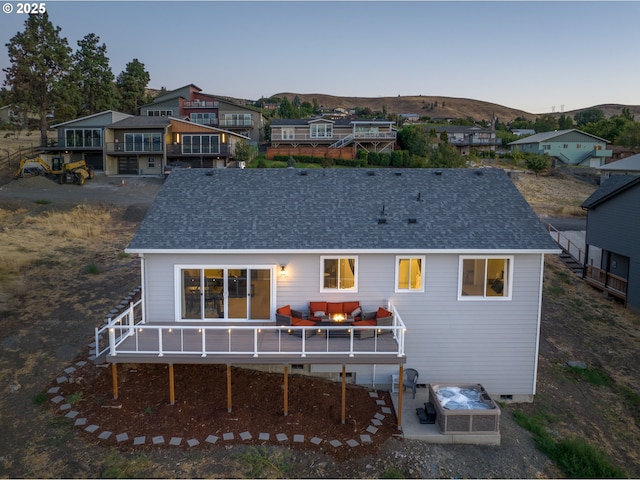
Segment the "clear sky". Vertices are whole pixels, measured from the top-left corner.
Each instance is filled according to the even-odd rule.
[[[552,2],[480,1],[357,1],[353,2],[305,1],[236,1],[232,2],[212,1],[45,1],[52,22],[75,50],[79,39],[94,32],[106,46],[112,69],[116,77],[134,57],[141,61],[151,76],[149,87],[173,89],[192,83],[212,94],[241,98],[256,99],[282,92],[311,93],[366,97],[409,95],[430,95],[478,99],[534,113],[584,108],[603,103],[640,104],[640,2],[585,1]],[[0,68],[9,66],[6,45],[12,36],[24,29],[25,15],[16,13],[19,2],[1,0],[4,13],[10,4],[13,12],[0,14]]]

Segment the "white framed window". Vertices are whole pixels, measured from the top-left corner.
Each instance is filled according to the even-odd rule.
[[[459,262],[458,296],[458,300],[511,300],[512,288],[513,256],[461,256]]]
[[[310,124],[310,138],[332,138],[333,136],[332,130],[333,124],[328,124],[321,123],[319,124]]]
[[[321,256],[321,276],[320,283],[321,287],[321,291],[344,291],[357,292],[358,278],[358,270],[357,266],[358,262],[358,257],[326,256]]]
[[[281,139],[286,140],[293,140],[295,137],[294,132],[294,128],[284,127],[281,130]]]
[[[173,116],[173,110],[169,109],[165,110],[148,110],[147,112],[147,116]]]
[[[413,256],[397,256],[395,266],[395,292],[424,292],[424,278],[425,257],[421,256],[411,257]]]
[[[150,168],[155,168],[156,166],[156,158],[154,157],[149,157],[147,163],[147,167]]]

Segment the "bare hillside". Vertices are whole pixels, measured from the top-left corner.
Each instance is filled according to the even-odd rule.
[[[433,118],[463,118],[470,117],[476,120],[483,120],[490,121],[495,113],[500,122],[508,122],[519,116],[530,119],[535,119],[536,115],[520,110],[492,103],[472,99],[436,96],[421,96],[373,97],[341,97],[322,94],[305,94],[285,92],[273,95],[277,97],[286,98],[291,101],[296,96],[303,102],[307,101],[311,103],[315,100],[321,107],[332,108],[363,108],[367,107],[374,111],[381,111],[385,108],[388,113],[402,114],[407,113],[412,113]]]

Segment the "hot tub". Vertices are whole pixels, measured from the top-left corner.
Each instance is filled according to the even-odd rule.
[[[440,432],[444,434],[475,434],[498,433],[499,429],[500,409],[480,384],[470,385],[440,384],[429,385],[429,398],[436,408],[436,419]]]

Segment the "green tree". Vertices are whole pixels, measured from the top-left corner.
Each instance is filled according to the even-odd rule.
[[[536,133],[553,131],[559,129],[559,124],[558,119],[551,115],[547,114],[548,115],[543,115],[537,118],[534,123],[533,127]]]
[[[466,166],[466,161],[464,157],[460,155],[455,147],[447,142],[440,142],[436,148],[432,150],[427,162],[427,166],[431,168],[461,168]]]
[[[410,126],[404,127],[398,132],[397,140],[399,145],[402,150],[407,150],[410,154],[424,157],[427,153],[428,138],[426,132],[421,128],[417,126]]]
[[[146,91],[147,86],[150,80],[150,75],[145,69],[144,64],[137,59],[134,59],[127,64],[125,70],[119,74],[116,80],[116,87],[119,99],[118,103],[120,111],[134,115],[138,113],[140,106],[150,102],[151,98]]]
[[[235,158],[237,162],[245,162],[246,165],[249,165],[257,155],[258,153],[257,147],[250,145],[244,140],[241,140],[236,143],[235,148]]]
[[[71,64],[71,52],[66,38],[60,36],[61,28],[52,26],[47,13],[30,15],[25,22],[25,30],[16,34],[7,44],[10,66],[3,70],[6,74],[4,85],[9,87],[7,101],[17,106],[23,111],[37,113],[39,117],[41,144],[46,146],[48,124],[46,116],[53,112],[60,103],[63,83],[63,79],[68,75]]]
[[[603,111],[598,108],[594,107],[582,111],[578,113],[573,117],[578,127],[582,127],[590,123],[595,123],[605,118]]]
[[[558,125],[559,129],[564,130],[573,128],[574,124],[572,117],[563,114],[559,117],[558,121]]]
[[[116,94],[114,82],[114,76],[109,65],[109,59],[106,55],[106,44],[100,45],[100,38],[91,32],[78,42],[79,48],[73,56],[74,74],[78,76],[78,90],[84,102],[78,111],[82,115],[89,115],[114,108],[116,103]]]
[[[544,170],[549,168],[550,164],[550,160],[548,156],[543,154],[534,154],[530,153],[525,156],[525,164],[526,168],[535,172],[537,178],[539,173]]]
[[[278,116],[285,119],[292,118],[297,118],[294,111],[294,107],[285,96],[281,101],[278,110]]]
[[[628,122],[618,138],[616,142],[626,147],[632,148],[636,148],[640,147],[640,123],[634,122]]]

